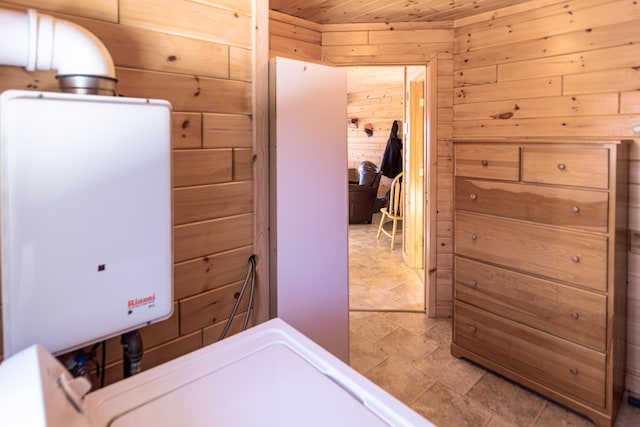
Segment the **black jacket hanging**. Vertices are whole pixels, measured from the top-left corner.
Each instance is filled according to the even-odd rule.
[[[394,120],[388,141],[382,158],[380,170],[383,175],[392,179],[399,174],[403,170],[402,153],[402,140],[397,135],[399,125],[397,121]]]

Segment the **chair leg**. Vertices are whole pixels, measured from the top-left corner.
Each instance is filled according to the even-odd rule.
[[[391,240],[391,247],[392,251],[394,249],[395,239],[397,228],[397,221],[395,218],[393,221],[393,226]]]
[[[384,221],[385,216],[386,215],[382,214],[377,233],[377,240],[378,238],[379,240],[382,229]]]

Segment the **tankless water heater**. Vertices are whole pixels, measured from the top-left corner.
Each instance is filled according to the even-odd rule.
[[[118,97],[9,90],[0,95],[0,186],[2,301],[5,358],[37,342],[52,353],[59,354],[168,317],[173,307],[172,278],[172,240],[170,104],[165,101]]]

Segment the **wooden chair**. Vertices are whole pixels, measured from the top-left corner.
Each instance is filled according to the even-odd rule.
[[[403,215],[402,211],[403,207],[403,195],[402,180],[403,172],[400,172],[393,180],[391,184],[389,202],[388,206],[380,209],[382,214],[377,234],[377,239],[379,239],[381,233],[383,233],[391,238],[391,249],[394,249],[395,237],[398,231],[397,225],[399,221],[403,221]],[[384,223],[393,221],[392,230],[390,231],[383,228]]]

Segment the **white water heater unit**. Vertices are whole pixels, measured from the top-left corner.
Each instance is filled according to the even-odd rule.
[[[165,101],[108,96],[9,90],[0,95],[0,194],[2,297],[5,358],[38,342],[53,354],[59,354],[171,316],[173,304],[172,267],[170,104]]]

